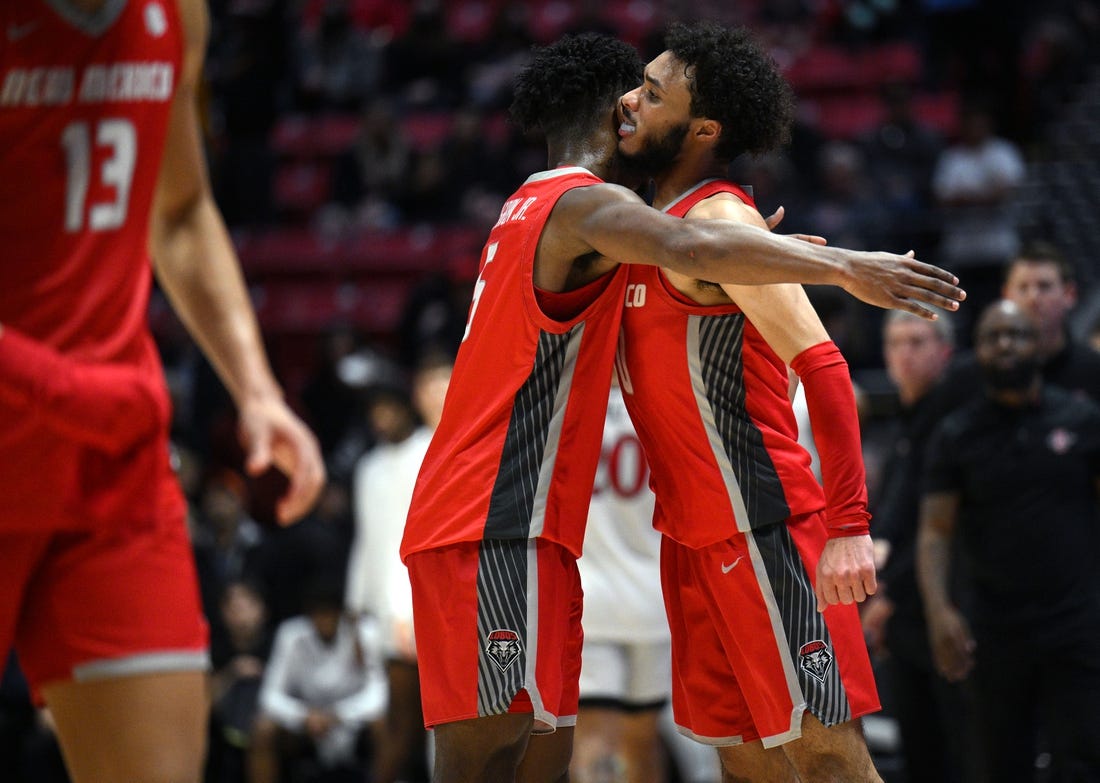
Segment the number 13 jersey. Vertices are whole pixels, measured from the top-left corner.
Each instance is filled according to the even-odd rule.
[[[146,324],[151,273],[148,249],[150,214],[174,94],[182,66],[183,36],[174,0],[107,0],[97,12],[89,13],[64,0],[5,2],[0,10],[0,224],[0,321],[70,356],[85,361],[126,363],[160,376],[160,362]],[[0,482],[6,491],[4,519],[13,521],[28,515],[50,516],[49,503],[62,501],[63,471],[79,458],[74,446],[36,424],[33,417],[17,416],[0,408]]]

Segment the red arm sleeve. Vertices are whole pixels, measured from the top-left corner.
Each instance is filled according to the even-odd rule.
[[[804,383],[815,445],[818,449],[826,498],[826,522],[830,538],[868,534],[870,516],[867,510],[867,491],[855,397],[846,361],[834,343],[828,341],[811,347],[796,356],[789,365]]]
[[[84,363],[73,360],[5,326],[0,337],[0,404],[40,417],[45,425],[69,438],[112,454],[122,454],[167,425],[170,415],[167,397],[161,390],[154,388],[145,374],[125,365]]]

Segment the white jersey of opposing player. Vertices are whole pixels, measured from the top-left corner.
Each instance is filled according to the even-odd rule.
[[[669,637],[659,577],[659,556],[661,536],[652,527],[654,497],[649,485],[649,470],[619,389],[616,385],[611,391],[604,430],[600,461],[594,485],[583,552],[579,565],[584,593],[583,627],[586,639],[619,642],[660,641]]]
[[[356,467],[353,482],[353,506],[356,530],[349,562],[346,596],[347,608],[353,611],[370,613],[379,619],[382,630],[383,646],[387,655],[411,659],[415,657],[412,629],[412,608],[411,589],[406,568],[400,559],[399,550],[415,482],[432,434],[430,429],[421,427],[405,440],[396,444],[381,444],[362,457]]]

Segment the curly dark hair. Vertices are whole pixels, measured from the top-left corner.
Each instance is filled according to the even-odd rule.
[[[793,92],[774,61],[745,28],[728,28],[709,22],[698,22],[690,24],[678,23],[671,25],[665,37],[666,49],[685,65],[691,94],[692,116],[710,118],[721,123],[722,131],[714,153],[720,160],[731,161],[742,153],[760,154],[778,149],[789,142],[794,112]]]
[[[583,33],[563,37],[552,44],[535,50],[533,59],[516,77],[510,114],[513,121],[525,132],[540,130],[548,136],[583,138],[609,119],[611,110],[621,95],[641,83],[643,66],[636,50],[628,44],[603,34]]]

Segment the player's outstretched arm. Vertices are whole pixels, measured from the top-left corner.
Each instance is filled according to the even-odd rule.
[[[158,278],[179,316],[220,375],[237,404],[241,425],[241,436],[247,452],[246,469],[255,476],[274,464],[289,477],[289,488],[277,506],[279,520],[286,524],[305,514],[316,501],[326,476],[316,438],[287,406],[267,360],[256,320],[233,247],[211,193],[200,141],[195,100],[208,28],[205,4],[198,0],[179,3],[187,38],[184,71],[174,102],[157,189],[152,229],[153,256]]]
[[[912,254],[854,251],[774,234],[761,227],[723,220],[684,221],[648,208],[637,195],[625,188],[606,184],[571,190],[558,202],[552,221],[558,231],[570,234],[578,241],[617,262],[659,265],[705,281],[746,285],[797,283],[837,285],[863,301],[883,308],[904,310],[928,318],[936,317],[930,306],[952,311],[966,298],[952,273],[916,260]]]

